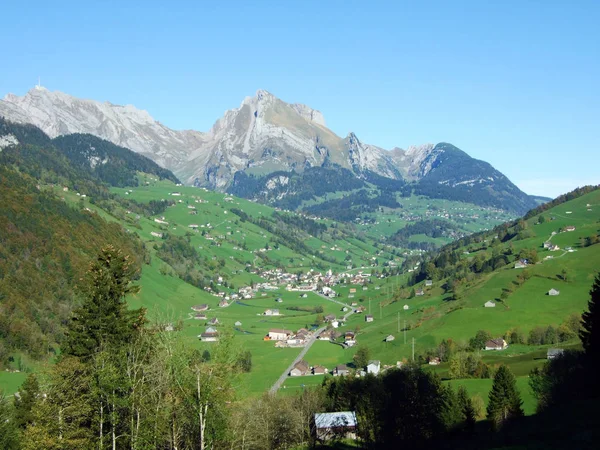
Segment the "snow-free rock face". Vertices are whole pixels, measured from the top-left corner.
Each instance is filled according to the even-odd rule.
[[[203,134],[195,131],[174,131],[154,120],[147,111],[140,110],[130,105],[123,106],[89,100],[79,99],[61,92],[52,92],[42,87],[36,87],[21,97],[9,93],[0,103],[0,116],[19,123],[30,123],[38,127],[52,138],[62,135],[77,133],[89,133],[145,155],[164,167],[171,168],[185,163],[191,149],[196,148],[202,140]]]
[[[206,139],[192,154],[186,166],[175,172],[189,183],[225,189],[231,182],[236,171],[244,171],[251,174],[261,175],[276,171],[301,171],[305,168],[330,164],[336,164],[359,172],[367,169],[384,176],[397,176],[390,167],[392,163],[383,150],[373,146],[363,145],[353,134],[344,140],[325,127],[325,121],[321,113],[305,105],[285,103],[266,91],[260,89],[254,97],[247,97],[237,109],[229,110],[215,124],[207,134]]]
[[[323,176],[351,176],[379,186],[401,186],[405,181],[415,184],[415,192],[446,198],[466,198],[474,192],[475,184],[495,192],[494,204],[502,204],[503,193],[510,192],[518,201],[511,201],[515,208],[524,209],[528,204],[527,196],[489,165],[484,165],[449,144],[430,144],[389,151],[364,143],[352,132],[343,139],[327,128],[322,112],[302,104],[288,104],[262,89],[252,97],[246,97],[238,108],[229,110],[205,133],[191,130],[183,131],[172,130],[152,118],[149,113],[129,105],[124,106],[79,99],[60,92],[51,92],[39,85],[21,97],[9,93],[0,103],[0,116],[15,122],[35,124],[51,137],[76,133],[88,133],[143,154],[174,173],[185,183],[225,191],[233,187],[237,172],[239,192],[252,191],[241,183],[275,172],[300,173],[311,167],[324,168]],[[279,179],[265,186],[265,192],[281,192],[287,185]],[[335,166],[349,171],[334,172],[326,170]],[[464,190],[462,197],[447,188]],[[476,195],[485,194],[481,188]],[[347,183],[333,183],[333,187]]]

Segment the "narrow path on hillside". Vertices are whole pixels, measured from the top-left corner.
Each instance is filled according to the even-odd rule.
[[[289,373],[294,367],[298,362],[300,362],[317,339],[322,332],[327,328],[323,327],[315,331],[312,337],[300,353],[294,360],[286,369],[275,383],[269,390],[270,393],[276,393],[287,378]],[[345,320],[354,313],[353,308],[342,302],[328,297],[318,292],[313,292],[326,300],[336,303],[345,307],[349,307],[350,311],[343,316]]]

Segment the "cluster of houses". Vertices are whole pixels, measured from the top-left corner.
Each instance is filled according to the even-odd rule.
[[[275,346],[278,347],[303,347],[313,337],[313,333],[305,328],[300,328],[295,334],[293,331],[284,329],[271,329],[263,339],[266,341],[276,341]]]
[[[310,366],[304,359],[295,364],[289,373],[290,377],[317,375],[323,375],[330,374],[334,376],[347,376],[351,374],[350,369],[344,364],[338,365],[331,371],[320,365]],[[380,373],[382,369],[380,360],[370,360],[365,368],[354,372],[356,377],[364,376],[367,374],[371,374],[376,375]]]

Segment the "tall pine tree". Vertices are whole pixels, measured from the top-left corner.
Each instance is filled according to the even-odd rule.
[[[584,312],[582,316],[582,328],[580,332],[580,336],[585,352],[587,359],[591,361],[597,361],[600,355],[600,274],[598,274],[595,279],[594,283],[590,292],[590,299],[588,305],[588,311]]]
[[[66,342],[63,349],[64,354],[80,357],[86,359],[102,348],[115,347],[120,347],[130,342],[137,331],[144,324],[144,309],[128,310],[125,298],[127,294],[136,293],[139,287],[132,285],[132,279],[135,275],[135,270],[130,257],[126,255],[120,250],[111,245],[108,245],[101,250],[96,260],[92,262],[86,276],[83,291],[85,296],[82,306],[74,312],[71,322],[69,323]]]
[[[491,422],[494,429],[498,429],[508,420],[515,417],[523,416],[522,402],[519,391],[517,390],[515,377],[507,366],[501,365],[498,369],[494,378],[493,386],[489,394],[489,403],[487,409],[487,417]]]

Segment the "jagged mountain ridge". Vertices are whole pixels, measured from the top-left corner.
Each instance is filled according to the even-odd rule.
[[[233,186],[236,175],[241,172],[259,178],[278,172],[301,173],[307,168],[336,166],[350,170],[358,179],[369,180],[374,177],[410,182],[418,186],[424,182],[430,195],[448,195],[448,187],[457,190],[461,198],[484,192],[492,193],[498,200],[493,205],[521,212],[533,206],[532,200],[505,177],[490,166],[483,166],[463,152],[450,152],[443,146],[430,144],[389,151],[364,143],[353,132],[342,138],[329,129],[321,112],[303,104],[289,104],[261,89],[252,97],[246,97],[238,108],[228,110],[207,133],[190,130],[181,131],[173,130],[153,119],[149,113],[129,105],[122,106],[88,100],[82,100],[60,92],[51,92],[39,85],[22,97],[10,94],[0,101],[0,115],[17,122],[34,124],[52,137],[75,133],[89,133],[140,153],[171,170],[185,183],[225,191]],[[453,167],[452,172],[444,171],[445,179],[430,175],[448,165]],[[481,202],[476,198],[469,198],[470,202],[489,204],[489,199]],[[472,167],[477,167],[484,172],[473,176]],[[486,188],[474,192],[472,182]],[[451,164],[452,158],[460,160],[461,164]],[[288,195],[285,191],[279,190],[279,195]]]

